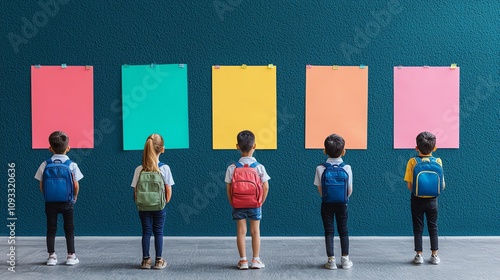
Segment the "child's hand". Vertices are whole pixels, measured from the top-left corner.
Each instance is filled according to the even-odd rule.
[[[77,200],[77,195],[76,197],[75,195],[73,204],[75,204]]]

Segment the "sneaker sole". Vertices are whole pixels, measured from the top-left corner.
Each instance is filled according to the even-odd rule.
[[[51,264],[47,263],[47,266],[56,266],[57,263],[49,263]]]

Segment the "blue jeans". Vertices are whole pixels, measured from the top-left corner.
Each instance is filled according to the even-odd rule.
[[[150,258],[149,250],[150,252],[150,239],[152,234],[154,234],[155,242],[155,247],[156,257],[158,258],[162,256],[163,244],[163,234],[164,224],[166,213],[166,207],[162,210],[158,211],[139,211],[139,215],[141,220],[142,228],[142,244],[143,258]]]
[[[62,214],[63,218],[65,235],[67,248],[67,253],[71,254],[75,253],[74,236],[74,204],[67,202],[45,202],[45,210],[47,221],[47,233],[46,238],[47,250],[49,254],[55,253],[55,239],[57,231],[57,225],[58,215]]]
[[[336,219],[337,225],[337,230],[340,238],[342,255],[349,255],[349,239],[347,226],[348,214],[348,204],[332,204],[322,203],[321,208],[321,214],[324,228],[325,236],[326,251],[328,257],[334,256],[334,218]]]
[[[429,234],[431,246],[431,250],[438,250],[438,226],[437,222],[438,214],[438,205],[437,198],[421,198],[417,197],[412,194],[411,197],[411,207],[413,228],[414,238],[414,246],[415,251],[422,251],[422,237],[424,226],[424,215],[426,216],[427,222],[427,226]]]
[[[233,220],[247,219],[247,218],[251,220],[261,220],[262,218],[262,208],[258,207],[260,208],[233,208],[233,210],[232,214]]]

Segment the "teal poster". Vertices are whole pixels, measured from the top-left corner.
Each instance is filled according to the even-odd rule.
[[[178,149],[189,148],[188,109],[187,64],[153,64],[149,65],[122,65],[122,106],[123,128],[123,144],[124,150],[142,150],[146,139],[150,134],[157,133],[163,136],[166,149]]]

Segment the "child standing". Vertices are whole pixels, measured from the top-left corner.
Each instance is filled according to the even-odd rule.
[[[411,204],[412,220],[414,236],[414,250],[417,251],[412,263],[419,264],[423,264],[422,249],[422,236],[424,225],[424,215],[426,216],[432,254],[431,255],[430,262],[436,265],[440,263],[440,259],[438,255],[438,226],[437,222],[438,214],[438,204],[437,197],[432,196],[428,197],[419,197],[414,194],[413,190],[414,186],[413,181],[414,173],[414,169],[417,164],[417,158],[411,158],[407,164],[404,180],[407,184],[408,189],[412,192],[411,199]],[[418,152],[418,158],[432,158],[432,152],[436,150],[436,136],[429,132],[421,132],[416,138],[416,149]],[[442,162],[440,158],[435,158],[436,162],[442,167]],[[444,190],[444,177],[442,183],[442,187]]]
[[[151,269],[150,246],[150,239],[152,234],[154,234],[156,258],[153,268],[158,269],[162,269],[167,266],[167,262],[162,258],[163,242],[163,236],[164,224],[166,213],[166,207],[160,210],[154,211],[139,211],[139,216],[141,220],[142,230],[142,254],[143,258],[141,264],[141,268],[146,269]],[[172,192],[171,187],[174,183],[170,169],[168,165],[160,163],[159,156],[165,151],[163,138],[158,134],[152,134],[147,139],[144,148],[142,160],[142,164],[135,169],[134,176],[131,185],[134,189],[134,201],[136,201],[137,185],[142,171],[147,172],[160,172],[165,188],[165,204],[169,202],[171,197]]]
[[[329,269],[337,269],[334,253],[334,217],[337,222],[337,230],[340,238],[342,255],[341,260],[341,265],[343,269],[351,268],[353,264],[349,257],[349,240],[347,224],[348,216],[348,208],[347,201],[343,202],[328,203],[323,200],[321,207],[321,214],[324,228],[326,249],[328,260],[324,266]],[[337,165],[343,168],[347,174],[347,198],[352,194],[352,173],[350,165],[344,165],[342,157],[345,153],[345,141],[340,135],[332,134],[325,139],[324,144],[324,153],[329,157],[326,162],[326,166]],[[314,183],[317,187],[319,193],[323,198],[323,193],[322,178],[326,169],[325,165],[321,164],[316,169]]]
[[[49,150],[54,154],[50,159],[41,163],[34,177],[40,181],[40,189],[46,199],[45,206],[45,211],[47,222],[46,244],[48,254],[47,265],[52,266],[56,265],[58,261],[55,252],[55,239],[57,231],[57,224],[58,214],[62,214],[68,255],[67,256],[66,264],[71,266],[79,263],[79,259],[75,256],[74,233],[74,204],[76,203],[79,191],[79,185],[78,181],[83,178],[83,175],[78,167],[78,165],[70,160],[66,153],[70,151],[69,138],[63,131],[55,131],[49,135]],[[57,179],[67,182],[62,188],[53,188],[49,180],[50,174],[45,174],[46,166],[54,164],[66,164],[71,172],[66,178],[62,177]],[[54,189],[56,193],[55,196],[61,197],[60,193],[71,194],[62,199],[55,199],[46,195]],[[50,186],[50,190],[45,188]],[[68,187],[73,189],[65,189]]]
[[[236,147],[241,153],[241,157],[237,163],[229,166],[226,171],[225,179],[228,199],[233,208],[232,217],[237,223],[237,246],[240,257],[238,264],[238,269],[249,269],[248,261],[246,256],[245,239],[247,232],[247,219],[250,219],[250,229],[252,240],[253,257],[250,267],[254,269],[264,268],[265,264],[261,261],[259,256],[260,250],[260,221],[262,217],[262,210],[261,206],[264,202],[267,196],[269,187],[268,181],[270,178],[263,165],[259,164],[253,156],[256,146],[254,134],[251,131],[245,130],[238,133]],[[252,189],[254,193],[253,196],[240,193],[238,185],[241,183],[236,177],[235,173],[240,174],[241,171],[235,169],[248,170],[242,172],[247,172],[245,176],[252,178],[250,185],[245,185],[244,189]],[[255,190],[258,194],[256,199]]]

